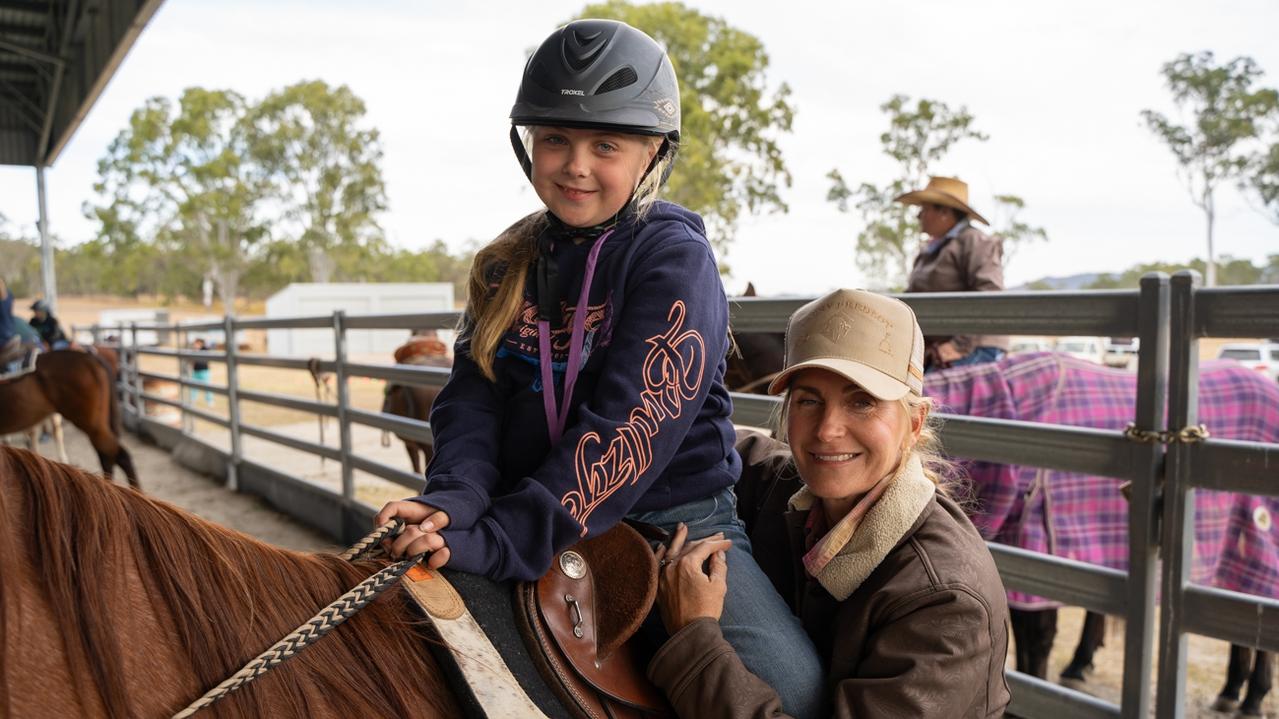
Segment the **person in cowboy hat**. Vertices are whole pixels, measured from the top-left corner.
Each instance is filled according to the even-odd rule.
[[[908,280],[906,292],[1000,291],[1004,289],[1001,238],[988,236],[972,225],[973,221],[988,225],[988,221],[968,205],[968,184],[956,178],[931,176],[924,190],[911,191],[894,199],[899,202],[920,207],[918,217],[922,230],[931,238],[916,257]],[[947,337],[926,337],[927,370],[996,361],[1004,355],[1008,347],[1008,337],[963,335]]]

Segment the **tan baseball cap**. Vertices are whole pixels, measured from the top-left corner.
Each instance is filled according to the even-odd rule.
[[[897,400],[910,393],[923,396],[923,337],[913,311],[900,300],[863,290],[839,289],[804,305],[791,316],[786,330],[784,370],[769,384],[768,393],[775,395],[787,390],[792,374],[807,368],[816,367],[833,371],[856,383],[880,400]]]

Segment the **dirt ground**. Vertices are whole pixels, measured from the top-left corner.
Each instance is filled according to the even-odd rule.
[[[258,499],[227,491],[217,481],[190,471],[173,462],[165,451],[129,435],[124,442],[133,455],[145,491],[151,495],[177,505],[200,516],[277,545],[304,551],[340,551],[331,541],[275,512]],[[1225,715],[1208,709],[1224,679],[1228,648],[1226,642],[1198,637],[1190,638],[1185,716],[1191,719],[1222,719]],[[1122,682],[1123,631],[1121,623],[1109,624],[1105,644],[1096,656],[1096,670],[1090,679],[1092,693],[1110,701],[1118,701]],[[1050,662],[1050,677],[1055,678],[1070,659],[1082,624],[1083,612],[1077,609],[1066,609],[1061,611],[1058,639]],[[97,470],[96,457],[83,434],[73,427],[66,427],[67,447],[72,463]],[[1279,717],[1279,698],[1273,692],[1265,704],[1268,717]],[[41,453],[51,457],[54,452],[52,442],[41,445]]]

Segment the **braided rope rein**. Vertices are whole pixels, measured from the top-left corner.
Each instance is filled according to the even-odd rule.
[[[271,647],[247,663],[244,667],[173,716],[177,719],[188,717],[264,674],[318,640],[365,607],[423,558],[424,554],[418,554],[388,566],[371,575],[294,630]],[[374,558],[382,551],[379,543],[388,536],[396,536],[402,531],[403,521],[398,518],[393,518],[356,543],[339,557],[353,562],[364,557]]]

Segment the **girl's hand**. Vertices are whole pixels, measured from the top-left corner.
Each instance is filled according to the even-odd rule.
[[[722,613],[727,587],[726,581],[727,567],[725,551],[731,546],[731,542],[718,533],[685,545],[688,533],[686,525],[680,524],[668,546],[659,547],[656,554],[659,562],[659,577],[658,600],[663,622],[671,635],[696,619],[707,618],[718,620]],[[709,559],[709,570],[705,569]]]
[[[397,516],[406,523],[400,535],[392,540],[383,540],[383,545],[392,557],[399,558],[413,556],[420,553],[431,553],[426,562],[431,569],[437,569],[445,565],[451,554],[439,532],[450,524],[449,516],[443,511],[419,502],[406,500],[387,503],[375,518],[374,525],[379,526]]]

